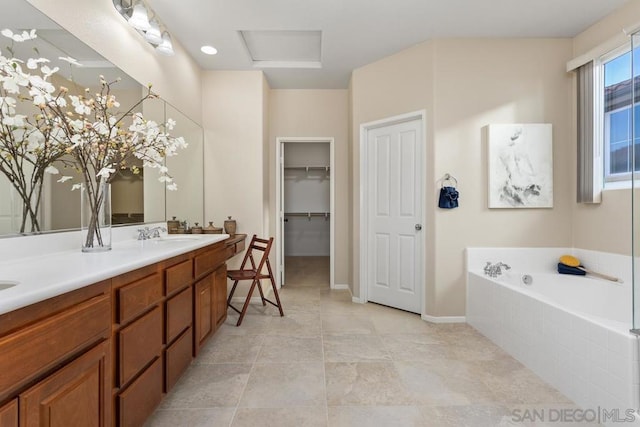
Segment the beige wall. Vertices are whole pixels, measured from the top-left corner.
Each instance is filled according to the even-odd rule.
[[[574,162],[571,119],[571,79],[564,69],[565,62],[571,55],[571,41],[567,39],[503,40],[474,40],[437,40],[435,51],[435,153],[434,180],[449,172],[459,180],[460,208],[452,210],[435,209],[435,286],[434,315],[460,315],[465,313],[464,249],[471,246],[516,247],[540,247],[571,246],[571,169],[565,166]],[[482,130],[485,125],[499,123],[552,123],[553,129],[554,209],[487,209],[487,150]],[[432,187],[427,190],[433,193],[438,190]]]
[[[359,126],[365,122],[421,109],[427,109],[427,180],[426,184],[427,248],[425,263],[427,273],[426,294],[426,314],[437,316],[461,316],[465,312],[464,249],[469,246],[568,246],[571,242],[570,170],[563,166],[571,163],[571,78],[563,69],[572,52],[572,45],[569,39],[502,40],[492,39],[453,39],[427,42],[355,71],[352,77],[353,105],[353,154],[352,170],[354,182],[354,284],[358,283],[358,238],[359,209],[357,205],[359,182]],[[482,128],[491,123],[515,123],[553,123],[554,151],[554,180],[555,202],[553,209],[491,210],[487,209],[487,189],[486,149],[482,136]],[[459,209],[441,211],[436,207],[437,181],[446,173],[451,173],[458,179],[461,196]],[[354,285],[354,294],[359,295],[358,286]]]
[[[271,229],[275,230],[276,224],[275,181],[277,172],[275,154],[277,137],[333,137],[335,149],[335,252],[335,284],[350,284],[349,223],[349,208],[350,202],[349,187],[348,118],[349,94],[347,90],[272,90],[270,94],[269,111],[269,165],[270,169],[269,186],[272,190],[269,198],[270,202]]]
[[[205,136],[205,221],[212,221],[219,227],[228,216],[232,216],[236,219],[238,233],[265,235],[264,222],[264,162],[263,158],[264,146],[264,121],[265,113],[263,104],[265,80],[261,71],[208,71],[203,74],[203,90],[202,97],[203,121]]]
[[[177,108],[197,122],[201,123],[202,115],[200,100],[202,95],[201,84],[201,70],[177,41],[173,40],[175,56],[168,57],[157,54],[152,46],[130,26],[126,23],[116,10],[110,0],[98,1],[76,0],[27,0],[33,5],[111,62],[142,84],[153,84],[153,90]]]
[[[601,204],[573,204],[572,224],[573,228],[573,246],[586,249],[630,255],[632,247],[631,219],[632,207],[630,190],[604,190]],[[640,2],[633,1],[580,34],[573,39],[573,49],[575,57],[591,50],[602,44],[614,43],[609,47],[629,43],[629,38],[623,34],[622,29],[640,23]],[[575,202],[575,161],[573,165],[572,188],[571,200]],[[571,104],[573,110],[572,123],[576,120],[575,104]],[[573,136],[575,153],[575,142],[577,138],[574,131]]]

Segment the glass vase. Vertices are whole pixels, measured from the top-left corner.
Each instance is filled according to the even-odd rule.
[[[111,228],[112,224],[111,207],[111,185],[102,181],[83,184],[81,194],[81,226],[82,252],[101,252],[111,250],[112,245],[111,238]]]

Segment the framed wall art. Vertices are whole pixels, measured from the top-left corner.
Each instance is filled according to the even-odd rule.
[[[553,167],[552,124],[493,124],[488,126],[488,208],[553,208]]]

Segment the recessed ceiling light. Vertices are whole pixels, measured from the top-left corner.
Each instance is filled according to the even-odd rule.
[[[212,46],[208,46],[202,46],[201,49],[202,52],[208,55],[213,55],[217,54],[217,49]]]

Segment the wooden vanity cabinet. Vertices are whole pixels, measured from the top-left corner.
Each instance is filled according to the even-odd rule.
[[[225,261],[242,249],[244,239],[236,237],[231,243],[220,242],[5,314],[0,315],[0,427],[110,427],[140,427],[157,407],[165,394],[174,386],[204,343],[226,319],[227,278]]]
[[[111,359],[110,355],[111,303],[109,292],[110,281],[104,281],[0,316],[0,426],[63,426],[67,427],[106,426],[111,425],[110,382]]]

